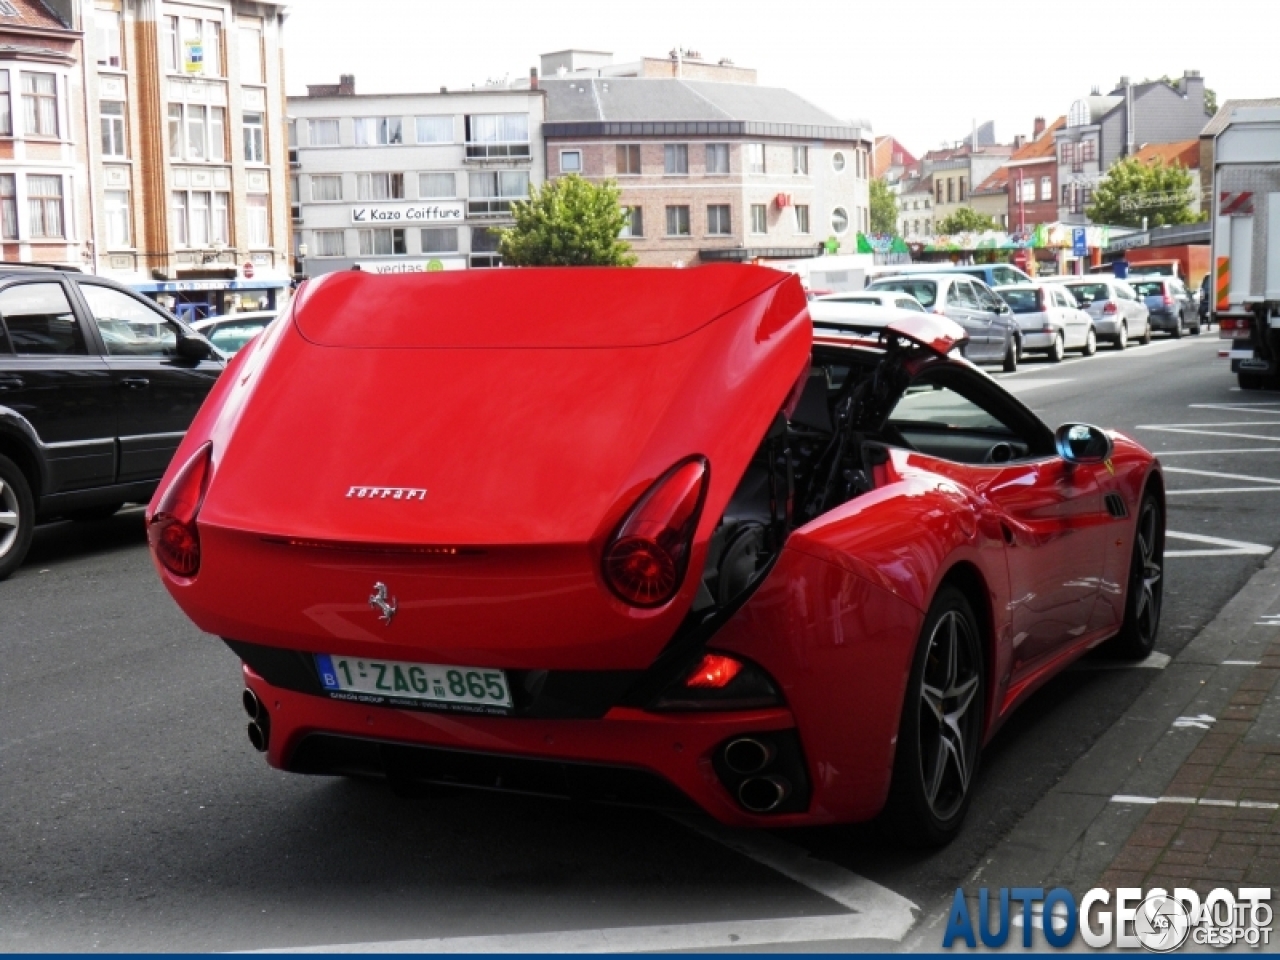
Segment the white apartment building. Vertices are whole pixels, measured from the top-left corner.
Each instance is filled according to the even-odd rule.
[[[300,271],[310,276],[356,267],[373,272],[416,272],[498,266],[497,239],[491,228],[511,225],[510,202],[528,197],[529,187],[545,181],[545,153],[542,137],[546,95],[539,89],[502,89],[410,94],[356,94],[354,77],[344,75],[337,85],[309,86],[307,97],[289,97],[292,216],[295,253]]]

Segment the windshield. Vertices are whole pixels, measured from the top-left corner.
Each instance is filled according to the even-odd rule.
[[[874,291],[887,290],[901,292],[911,295],[922,305],[926,308],[931,307],[936,302],[937,290],[935,282],[927,280],[915,280],[905,277],[875,281],[868,289]]]
[[[1039,289],[1028,287],[1020,288],[1002,288],[999,292],[1015,314],[1040,312],[1043,310],[1042,295]]]
[[[1147,281],[1145,282],[1134,282],[1132,286],[1136,294],[1141,297],[1163,296],[1164,292],[1163,285],[1160,281]]]
[[[1106,285],[1099,283],[1066,284],[1082,307],[1087,307],[1096,301],[1103,301],[1111,298]]]

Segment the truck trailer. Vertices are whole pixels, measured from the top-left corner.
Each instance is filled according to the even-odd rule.
[[[1280,107],[1236,108],[1226,126],[1214,138],[1211,308],[1225,346],[1219,353],[1230,358],[1230,366],[1242,389],[1280,388]]]

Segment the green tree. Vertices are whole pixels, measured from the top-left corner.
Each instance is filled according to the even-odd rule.
[[[1085,212],[1093,223],[1141,227],[1145,219],[1149,227],[1195,222],[1196,217],[1190,208],[1193,180],[1192,174],[1179,164],[1166,165],[1159,159],[1149,165],[1133,157],[1127,157],[1115,163],[1095,191],[1092,204]]]
[[[874,178],[869,183],[870,229],[873,234],[897,235],[897,206],[896,199],[884,178]]]
[[[499,231],[499,251],[505,264],[520,266],[633,266],[636,261],[629,244],[618,238],[629,216],[620,203],[620,191],[612,179],[596,185],[574,173],[536,187],[531,187],[529,200],[512,202],[513,226]]]
[[[960,207],[937,224],[937,233],[946,235],[967,232],[980,232],[991,231],[999,229],[995,219],[989,215],[980,213],[968,207]]]

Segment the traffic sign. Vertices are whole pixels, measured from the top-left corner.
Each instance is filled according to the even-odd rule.
[[[245,262],[243,266],[243,274],[246,279],[252,279],[254,276],[254,266],[252,262]]]
[[[1072,230],[1072,252],[1074,256],[1082,257],[1087,255],[1087,246],[1086,231],[1084,227],[1074,227]]]

